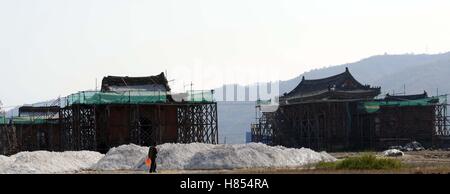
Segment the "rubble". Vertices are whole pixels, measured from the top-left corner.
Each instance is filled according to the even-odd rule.
[[[405,144],[407,145],[401,146],[390,146],[389,149],[395,149],[400,150],[405,152],[408,151],[421,151],[426,149],[419,143],[420,142],[414,141],[412,142]]]
[[[383,155],[386,156],[391,157],[404,156],[404,153],[401,151],[397,149],[390,149],[385,151],[384,150]]]

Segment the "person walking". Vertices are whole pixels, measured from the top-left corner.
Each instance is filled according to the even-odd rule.
[[[150,164],[149,173],[156,173],[157,163],[156,165],[156,161],[158,150],[157,152],[156,144],[153,144],[153,145],[149,147],[148,158],[150,160]]]

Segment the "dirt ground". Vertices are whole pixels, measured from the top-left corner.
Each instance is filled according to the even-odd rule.
[[[450,150],[426,150],[422,151],[417,151],[405,152],[405,156],[393,157],[400,160],[405,164],[404,168],[393,170],[332,170],[314,169],[314,167],[292,168],[257,168],[243,169],[221,170],[159,170],[157,174],[450,174]],[[84,171],[80,174],[148,174],[144,171]],[[338,152],[336,153],[328,153],[330,154],[338,159],[342,159],[363,154],[363,152]],[[380,155],[383,153],[375,153],[374,154]]]

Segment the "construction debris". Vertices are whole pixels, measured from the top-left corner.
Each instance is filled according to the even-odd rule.
[[[403,156],[404,154],[403,152],[397,149],[390,149],[383,152],[384,157],[385,156],[392,157]]]
[[[426,149],[419,143],[420,142],[414,141],[412,142],[405,144],[407,145],[401,146],[392,146],[388,148],[391,149],[395,149],[400,150],[405,152],[408,151],[421,151]]]
[[[408,151],[418,151],[425,150],[425,149],[419,142],[415,141],[412,142],[407,144],[403,147]]]

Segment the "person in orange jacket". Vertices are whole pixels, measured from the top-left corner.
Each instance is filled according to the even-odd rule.
[[[149,147],[148,158],[150,160],[150,164],[149,173],[153,173],[156,172],[156,166],[157,168],[156,161],[157,156],[158,150],[157,152],[156,144],[153,144],[153,145]]]

